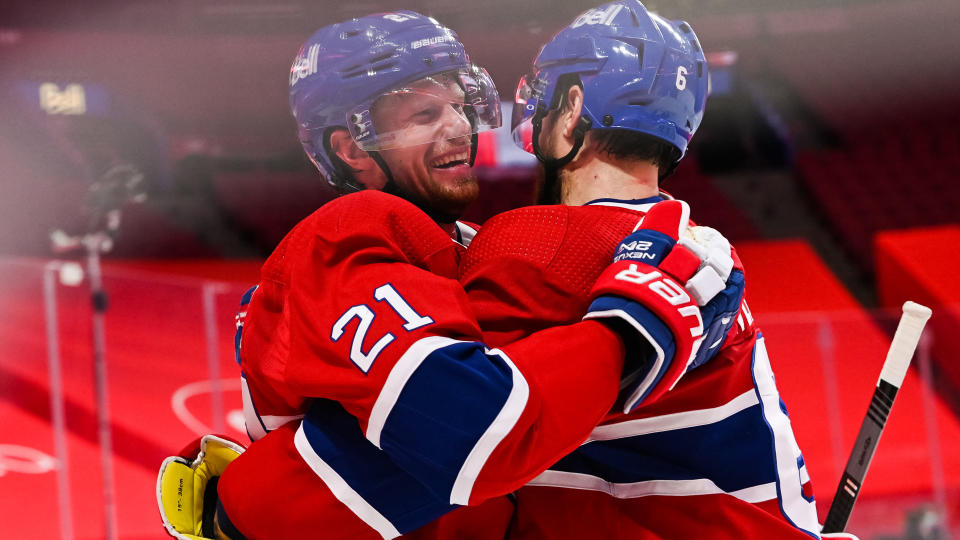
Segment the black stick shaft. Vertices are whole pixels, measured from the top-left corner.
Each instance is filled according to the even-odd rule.
[[[823,527],[823,533],[842,532],[848,521],[887,420],[898,389],[887,381],[881,380],[876,388],[871,400],[863,423],[841,479]]]
[[[857,438],[823,527],[822,533],[843,532],[851,514],[896,396],[903,381],[924,327],[932,312],[927,307],[908,301],[903,304],[901,318],[887,354],[879,379]]]

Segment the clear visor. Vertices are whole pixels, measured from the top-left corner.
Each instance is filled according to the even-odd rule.
[[[440,140],[470,136],[475,133],[499,127],[501,123],[499,96],[491,78],[483,68],[472,66],[425,77],[402,87],[382,94],[364,105],[347,112],[346,124],[351,135],[361,149],[371,151],[413,146]]]
[[[531,75],[526,75],[521,78],[516,91],[512,110],[511,133],[515,144],[527,152],[534,153],[532,142],[532,134],[533,130],[532,121],[543,95],[544,82]]]

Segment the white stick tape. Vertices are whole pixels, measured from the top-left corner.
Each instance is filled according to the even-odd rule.
[[[902,307],[903,313],[894,336],[880,375],[880,380],[884,380],[898,388],[901,386],[925,325],[932,313],[932,309],[908,300]]]

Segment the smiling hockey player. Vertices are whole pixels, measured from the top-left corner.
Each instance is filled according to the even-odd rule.
[[[158,481],[160,505],[168,532],[177,537],[290,538],[302,535],[335,538],[393,537],[430,523],[420,536],[501,537],[514,506],[501,496],[519,487],[578,446],[622,394],[631,406],[664,393],[694,358],[717,307],[699,306],[682,288],[688,280],[662,276],[656,281],[676,292],[659,292],[648,283],[606,275],[594,295],[598,307],[580,310],[598,318],[541,331],[520,340],[488,347],[458,277],[460,256],[474,231],[455,220],[477,192],[470,170],[478,131],[499,124],[498,97],[486,74],[470,62],[453,32],[413,11],[369,16],[324,28],[308,40],[291,69],[291,103],[305,149],[323,174],[344,191],[362,190],[327,204],[292,230],[263,267],[260,284],[249,298],[238,354],[245,379],[244,396],[248,430],[257,441],[237,458],[207,468],[202,452],[168,459]],[[663,206],[662,219],[645,222],[638,234],[661,234],[676,243],[686,221],[681,202]],[[454,507],[490,502],[474,525],[443,527],[463,513]],[[644,269],[670,260],[667,242]],[[692,252],[685,260],[696,271],[702,261]],[[189,502],[175,486],[190,481]],[[698,297],[705,303],[717,290],[702,289]],[[624,371],[624,342],[632,360]],[[618,301],[617,315],[606,308]]]

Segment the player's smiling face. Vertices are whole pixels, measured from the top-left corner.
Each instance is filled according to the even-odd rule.
[[[372,109],[372,117],[377,132],[391,137],[391,148],[379,151],[391,172],[398,187],[414,202],[442,219],[455,220],[478,195],[478,185],[469,162],[470,158],[472,127],[464,108],[464,94],[456,80],[440,75],[423,79],[410,85],[404,91],[386,95],[379,99]]]

